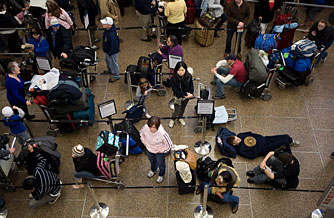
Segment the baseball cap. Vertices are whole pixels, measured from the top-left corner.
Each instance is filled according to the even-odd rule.
[[[52,27],[56,27],[60,25],[58,20],[56,18],[52,18],[50,22],[50,24]]]
[[[113,25],[113,19],[109,17],[105,17],[105,18],[100,20],[101,23],[104,24]]]
[[[236,60],[237,58],[237,57],[234,53],[230,53],[226,58],[225,56],[225,60]]]

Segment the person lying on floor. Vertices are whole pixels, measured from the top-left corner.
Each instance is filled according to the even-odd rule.
[[[271,185],[276,188],[284,189],[295,188],[297,187],[299,183],[298,176],[300,171],[300,167],[299,162],[293,155],[287,152],[283,152],[282,150],[274,151],[269,152],[260,164],[252,170],[247,171],[246,174],[249,178],[247,180],[248,183],[252,183],[259,184],[266,183]]]
[[[250,132],[245,132],[237,134],[237,135],[226,128],[219,128],[218,133],[216,137],[216,142],[222,154],[230,157],[235,158],[237,154],[247,158],[253,159],[257,157],[266,155],[269,152],[281,148],[286,152],[291,153],[290,146],[298,146],[300,145],[299,141],[293,140],[290,136],[286,134],[282,135],[266,136]]]

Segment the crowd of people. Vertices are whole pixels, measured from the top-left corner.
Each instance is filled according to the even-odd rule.
[[[299,142],[294,140],[288,135],[264,136],[250,132],[229,135],[225,133],[217,136],[217,145],[224,144],[230,145],[227,152],[235,157],[236,153],[247,158],[266,156],[261,163],[252,170],[247,171],[248,182],[257,184],[266,183],[270,184],[277,188],[287,189],[297,187],[300,168],[298,160],[292,155],[290,146],[298,146]],[[135,0],[135,7],[140,26],[143,26],[141,40],[147,43],[157,37],[148,26],[152,24],[151,14],[164,13],[167,17],[167,27],[173,27],[167,31],[167,45],[161,45],[152,58],[157,61],[167,59],[168,55],[176,55],[183,58],[171,71],[173,73],[164,84],[172,88],[175,109],[171,116],[168,126],[173,129],[176,119],[183,127],[187,124],[182,118],[189,101],[194,95],[193,78],[185,62],[182,47],[182,35],[176,28],[185,26],[186,4],[184,0],[172,0],[164,4],[164,12],[162,8],[152,7],[156,5],[156,1],[140,0]],[[38,145],[29,143],[29,137],[22,122],[10,122],[10,120],[33,119],[34,115],[29,114],[30,101],[25,99],[25,93],[22,80],[20,76],[20,68],[18,62],[9,62],[6,79],[7,99],[11,107],[7,106],[2,109],[4,123],[35,160],[36,164],[32,174],[24,180],[23,187],[31,192],[29,206],[36,207],[48,203],[52,204],[59,198],[61,191],[61,181],[56,174],[46,167],[46,158],[38,151]],[[212,68],[213,81],[211,83],[216,86],[216,93],[213,99],[217,100],[226,98],[224,91],[224,85],[235,87],[238,91],[246,79],[247,72],[244,65],[241,61],[241,43],[234,54],[231,49],[231,43],[233,36],[239,29],[243,29],[250,20],[250,5],[242,0],[234,0],[227,4],[209,0],[207,10],[212,12],[217,19],[216,23],[215,37],[219,37],[218,30],[227,19],[227,32],[225,54],[226,65]],[[107,67],[106,74],[110,74],[109,82],[114,82],[120,79],[118,61],[121,40],[115,26],[120,22],[121,14],[117,1],[111,0],[99,1],[98,6],[91,0],[78,0],[78,6],[81,22],[85,24],[85,17],[88,13],[92,48],[98,49],[96,43],[100,40],[95,37],[96,16],[101,16],[100,21],[104,29],[102,41],[102,46]],[[53,0],[47,0],[45,4],[45,20],[46,36],[40,29],[32,28],[29,43],[35,45],[32,51],[37,56],[46,57],[51,63],[52,59],[51,52],[54,59],[68,58],[68,54],[73,47],[72,34],[74,23],[67,11],[63,9]],[[164,179],[166,167],[165,160],[173,145],[168,133],[163,127],[159,117],[149,115],[145,102],[150,95],[150,85],[148,80],[142,78],[139,82],[136,95],[138,101],[143,101],[144,113],[149,120],[140,131],[140,139],[145,146],[150,165],[147,177],[151,178],[158,172],[157,183],[161,183]],[[196,195],[202,193],[204,185],[212,185],[209,190],[209,194],[215,195],[221,202],[231,204],[233,213],[237,213],[239,201],[238,196],[233,195],[233,191],[240,183],[240,177],[234,168],[221,162],[217,168],[209,172],[210,182],[203,182],[196,191]],[[98,158],[91,150],[79,144],[73,147],[72,156],[75,170],[74,177],[77,184],[73,185],[73,189],[84,188],[81,183],[83,178],[96,178],[102,175],[96,164]],[[318,60],[324,62],[328,54],[326,51],[334,41],[334,32],[333,27],[329,25],[326,19],[321,19],[310,26],[308,38],[315,41],[318,49],[325,48]],[[278,0],[261,0],[256,4],[254,18],[261,19],[262,33],[266,32],[267,25],[272,21],[275,13],[279,12],[282,2]],[[6,3],[0,3],[0,28],[6,28],[20,27],[22,21],[12,14],[28,10],[29,6],[24,2],[8,11]],[[17,52],[18,34],[16,30],[0,31],[2,41],[6,49]],[[13,149],[7,152],[14,153]]]

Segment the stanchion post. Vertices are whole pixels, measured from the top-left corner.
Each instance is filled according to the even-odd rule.
[[[88,182],[88,187],[92,195],[94,201],[94,205],[91,207],[90,212],[90,217],[93,218],[106,218],[108,216],[109,212],[109,207],[104,203],[98,202],[97,197],[96,199],[95,191],[91,188],[92,186],[91,182]]]
[[[126,110],[127,110],[133,106],[134,105],[133,96],[131,82],[131,77],[130,72],[126,72],[128,87],[128,91],[130,100],[125,103],[125,106]]]
[[[209,185],[205,185],[204,190],[203,196],[202,205],[197,206],[194,211],[194,218],[213,218],[214,216],[212,209],[208,206],[207,207],[207,203],[208,193]]]

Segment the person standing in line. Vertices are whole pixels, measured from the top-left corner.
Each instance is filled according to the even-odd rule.
[[[275,11],[279,12],[281,8],[282,4],[282,0],[259,0],[255,5],[254,18],[261,19],[261,33],[264,34],[269,23],[273,20],[275,13]]]
[[[174,105],[175,109],[172,115],[172,120],[170,120],[169,125],[170,128],[173,128],[176,119],[179,119],[178,120],[182,126],[186,125],[185,121],[181,118],[184,114],[185,109],[189,101],[189,99],[193,97],[194,89],[193,83],[192,76],[188,71],[187,69],[187,65],[183,62],[181,61],[176,64],[175,68],[175,72],[171,80],[171,86],[173,91],[174,99]]]
[[[140,131],[141,140],[146,147],[147,155],[151,165],[151,169],[149,171],[147,175],[151,179],[159,169],[159,173],[156,182],[161,183],[164,178],[166,165],[165,160],[166,155],[170,150],[172,148],[173,144],[167,132],[166,132],[161,124],[160,118],[156,116],[151,116],[153,117],[149,118],[147,124],[144,125]]]
[[[119,72],[118,57],[120,45],[120,43],[117,31],[116,32],[116,27],[113,22],[113,19],[109,17],[105,17],[104,19],[100,20],[100,21],[105,29],[103,33],[103,40],[102,44],[103,46],[103,50],[105,54],[105,58],[108,70],[103,73],[111,74],[110,79],[109,77],[109,82],[113,82],[119,80],[120,78]]]

